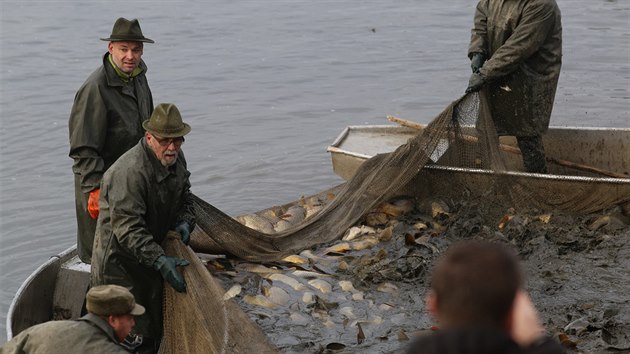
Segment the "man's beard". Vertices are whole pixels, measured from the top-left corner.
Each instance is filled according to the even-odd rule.
[[[165,167],[169,167],[172,166],[176,163],[178,155],[175,155],[173,159],[172,159],[170,163],[168,162],[167,158],[163,156],[164,157],[160,160],[161,164]]]

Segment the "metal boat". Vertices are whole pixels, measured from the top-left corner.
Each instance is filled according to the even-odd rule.
[[[548,162],[549,174],[523,173],[522,160],[514,137],[501,137],[500,142],[504,155],[506,170],[501,172],[480,168],[459,167],[442,163],[443,158],[426,165],[402,192],[421,197],[433,196],[456,197],[463,195],[482,195],[489,198],[505,198],[505,195],[488,196],[487,192],[501,180],[504,184],[506,180],[512,185],[525,184],[536,193],[553,195],[555,200],[549,202],[560,209],[577,198],[583,199],[578,212],[591,212],[603,209],[611,199],[616,205],[630,203],[630,129],[613,128],[550,127],[543,140]],[[424,125],[409,126],[387,125],[347,126],[327,149],[331,154],[334,173],[346,180],[351,179],[361,164],[374,155],[391,152],[414,136],[422,132]]]

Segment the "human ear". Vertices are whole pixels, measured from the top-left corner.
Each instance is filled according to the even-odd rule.
[[[439,320],[438,307],[438,300],[436,295],[434,291],[430,289],[425,298],[426,308],[429,313],[435,320]]]

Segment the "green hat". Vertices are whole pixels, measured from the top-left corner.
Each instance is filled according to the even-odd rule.
[[[101,40],[106,41],[132,41],[141,42],[154,43],[154,41],[150,39],[143,36],[138,20],[136,19],[131,20],[131,21],[121,17],[117,19],[113,27],[112,32],[109,38],[101,38]]]
[[[177,107],[171,103],[161,103],[156,106],[149,120],[145,120],[142,125],[145,130],[160,137],[171,138],[181,137],[187,134],[191,131],[191,127],[182,121],[181,115]]]
[[[145,313],[145,309],[143,306],[136,303],[134,297],[127,288],[117,285],[102,285],[91,288],[88,292],[86,298],[86,307],[89,312],[98,315],[102,315],[106,316],[111,315],[120,315],[129,314],[137,316]]]

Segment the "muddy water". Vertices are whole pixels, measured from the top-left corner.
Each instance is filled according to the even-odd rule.
[[[561,335],[568,353],[629,352],[630,345],[630,217],[615,209],[602,214],[577,216],[560,213],[541,213],[535,211],[514,215],[509,207],[496,205],[491,208],[476,200],[449,201],[437,199],[427,200],[397,199],[398,205],[404,205],[406,212],[402,217],[384,218],[377,209],[349,231],[339,242],[303,252],[299,255],[309,262],[278,262],[262,266],[225,261],[226,269],[208,266],[216,277],[222,280],[226,289],[238,284],[243,288],[234,298],[284,353],[303,353],[404,352],[410,341],[417,336],[430,333],[432,326],[439,325],[426,312],[424,302],[432,267],[439,256],[453,243],[464,240],[479,239],[507,244],[517,252],[526,275],[526,287],[537,307],[548,334],[559,341]]]
[[[332,172],[325,148],[346,125],[385,124],[387,113],[425,123],[463,92],[471,69],[465,55],[475,2],[470,0],[444,0],[381,2],[367,1],[248,1],[172,2],[72,1],[55,2],[4,0],[0,6],[0,130],[6,142],[0,161],[0,334],[3,340],[7,307],[20,284],[43,261],[74,243],[75,233],[71,162],[67,155],[67,118],[75,91],[99,62],[106,45],[97,39],[109,35],[114,19],[121,15],[140,18],[144,34],[157,42],[144,48],[149,77],[156,102],[175,102],[194,129],[184,147],[192,173],[193,191],[229,214],[250,212],[322,190],[340,181]],[[553,125],[627,127],[630,103],[629,11],[626,0],[557,0],[563,13],[565,55],[552,121]]]

